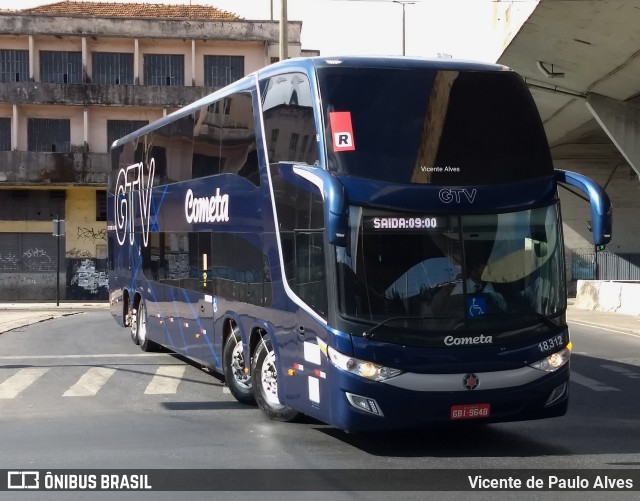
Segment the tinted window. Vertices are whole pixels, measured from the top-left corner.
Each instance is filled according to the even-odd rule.
[[[433,69],[375,69],[332,67],[318,70],[325,119],[329,169],[344,174],[403,183],[462,184],[483,184],[497,180],[505,182],[553,175],[553,168],[545,135],[534,101],[520,77],[511,71],[475,72],[437,71]]]
[[[221,173],[239,174],[259,186],[259,171],[257,145],[255,133],[252,99],[250,93],[237,93],[226,97],[201,110],[196,118],[192,174],[194,178]]]
[[[254,235],[227,233],[191,232],[189,233],[150,233],[148,248],[142,248],[143,272],[148,280],[257,305],[269,306],[272,302],[271,279],[268,260],[262,251],[262,242]]]
[[[324,245],[324,206],[322,196],[317,186],[293,173],[290,166],[272,165],[271,171],[282,249],[286,280],[292,290],[312,308],[323,316],[327,315],[327,290]]]
[[[280,75],[261,82],[261,91],[263,103],[263,116],[270,164],[282,161],[299,162],[314,164],[318,159],[318,151],[315,122],[311,90],[308,78],[303,74],[294,73],[285,75]]]

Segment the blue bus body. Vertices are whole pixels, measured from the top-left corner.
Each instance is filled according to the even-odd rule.
[[[564,415],[568,402],[570,340],[565,318],[566,298],[558,182],[585,190],[591,200],[595,244],[604,245],[611,239],[611,208],[605,192],[584,176],[553,169],[541,121],[524,83],[512,70],[499,66],[456,61],[401,58],[307,58],[273,64],[113,143],[108,199],[109,280],[111,313],[145,351],[161,346],[192,359],[224,376],[237,400],[257,403],[270,418],[288,421],[302,413],[348,431],[395,429],[445,421],[515,421]],[[471,279],[475,267],[480,278]]]

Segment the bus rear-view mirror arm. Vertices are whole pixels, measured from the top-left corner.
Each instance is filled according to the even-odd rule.
[[[611,241],[612,225],[612,208],[610,200],[605,190],[592,180],[585,176],[575,172],[559,169],[555,169],[555,175],[557,182],[575,187],[587,196],[591,206],[591,223],[593,243],[597,247],[606,245]]]
[[[346,193],[344,187],[338,178],[325,169],[315,166],[304,164],[296,164],[294,170],[297,174],[308,179],[320,188],[325,205],[324,215],[325,229],[328,241],[330,244],[342,247],[346,245],[348,225],[348,203]]]

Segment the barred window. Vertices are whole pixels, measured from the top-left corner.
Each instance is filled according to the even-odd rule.
[[[11,119],[3,117],[0,120],[0,151],[11,151]]]
[[[109,151],[114,141],[131,133],[148,124],[148,120],[107,120],[107,151]]]
[[[6,83],[11,82],[23,82],[28,80],[29,70],[28,50],[18,50],[2,49],[0,52],[0,82]]]
[[[71,149],[70,136],[70,120],[66,119],[51,119],[29,118],[27,126],[28,141],[28,151],[53,152],[69,152]]]
[[[184,86],[184,55],[153,54],[144,54],[144,85],[172,86]]]
[[[92,55],[92,79],[94,83],[99,84],[122,85],[130,85],[134,83],[134,61],[133,54],[127,53],[95,52]]]
[[[239,56],[204,55],[205,86],[218,87],[223,87],[243,77],[244,75],[244,56]]]
[[[47,83],[56,83],[65,84],[69,83],[73,84],[82,83],[82,57],[81,52],[49,51],[40,51],[40,81]]]

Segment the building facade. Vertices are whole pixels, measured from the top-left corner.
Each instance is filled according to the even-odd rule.
[[[276,60],[279,53],[279,30],[278,21],[249,21],[214,7],[182,5],[91,3],[65,1],[19,11],[0,11],[0,301],[41,300],[99,300],[107,298],[106,184],[111,168],[109,150],[112,141]],[[302,56],[300,41],[301,21],[288,21],[288,56]],[[64,235],[55,236],[55,221],[64,220]]]

